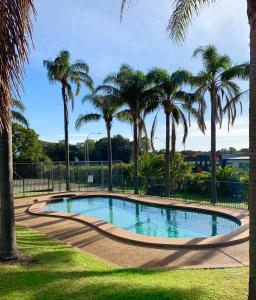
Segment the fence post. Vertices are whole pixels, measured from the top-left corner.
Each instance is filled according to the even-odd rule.
[[[23,197],[25,194],[25,179],[24,178],[22,179],[23,185]]]
[[[103,164],[103,160],[101,163],[101,190],[105,189],[104,188],[104,175]]]

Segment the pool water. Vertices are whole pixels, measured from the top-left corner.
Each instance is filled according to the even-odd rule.
[[[176,208],[169,208],[145,204],[141,204],[119,198],[106,197],[98,197],[89,197],[70,199],[66,199],[49,203],[45,206],[45,211],[52,212],[63,212],[72,213],[90,216],[107,222],[127,231],[148,236],[155,236],[167,238],[196,238],[214,236],[228,233],[236,229],[240,226],[240,222],[235,219],[226,217],[219,214]]]

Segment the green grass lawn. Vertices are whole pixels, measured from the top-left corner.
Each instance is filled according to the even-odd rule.
[[[113,300],[118,299],[122,300],[129,299],[151,299],[196,300],[207,299],[211,300],[222,299],[246,299],[248,268],[243,268],[216,270],[188,270],[166,271],[132,270],[122,270],[111,266],[89,255],[62,244],[52,241],[33,231],[18,226],[17,231],[18,246],[22,254],[36,259],[39,263],[30,265],[12,265],[0,264],[0,299],[37,299],[109,299]]]

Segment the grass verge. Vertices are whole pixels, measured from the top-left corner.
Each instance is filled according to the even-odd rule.
[[[20,299],[24,300],[29,299],[86,299],[123,300],[130,299],[143,300],[159,299],[188,300],[242,300],[247,298],[247,284],[248,268],[242,268],[215,270],[180,270],[162,271],[118,269],[89,255],[57,242],[51,240],[39,234],[32,230],[17,226],[17,241],[22,255],[31,257],[37,260],[38,264],[24,265],[14,265],[0,264],[0,299],[9,300]]]

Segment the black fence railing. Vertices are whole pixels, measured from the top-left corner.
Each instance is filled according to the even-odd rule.
[[[14,197],[20,197],[65,192],[66,188],[65,183],[64,172],[63,175],[45,178],[41,178],[14,179]],[[108,191],[109,178],[108,173],[104,168],[100,170],[96,168],[97,171],[83,167],[78,168],[73,166],[71,170],[71,191],[79,191],[83,192],[92,191]],[[169,197],[188,202],[198,202],[211,205],[211,181],[199,180],[184,180],[179,182],[171,182],[171,196]],[[216,185],[217,191],[217,201],[215,205],[237,208],[244,209],[248,209],[248,184],[239,182],[217,181]],[[139,177],[139,195],[165,197],[165,191],[164,178],[153,178]],[[123,176],[119,171],[113,174],[112,182],[113,184],[113,190],[124,193],[133,194],[134,188],[134,177]]]

